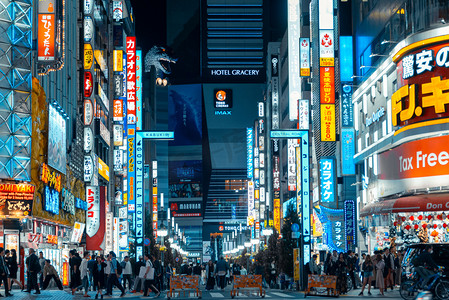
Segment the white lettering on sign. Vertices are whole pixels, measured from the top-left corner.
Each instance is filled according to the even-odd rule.
[[[216,76],[258,76],[260,71],[261,70],[252,70],[238,69],[230,70],[226,69],[222,69],[224,70],[211,70],[211,75]]]
[[[449,163],[449,154],[447,151],[443,151],[437,154],[435,153],[424,153],[421,151],[417,151],[416,156],[416,164],[414,165],[413,157],[404,157],[400,156],[399,158],[400,172],[402,172],[414,169],[415,166],[416,169],[436,166],[438,164],[443,166]]]

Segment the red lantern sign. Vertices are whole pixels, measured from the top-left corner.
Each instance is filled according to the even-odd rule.
[[[432,215],[428,215],[427,218],[429,220],[433,219],[432,218]]]
[[[409,220],[410,219],[412,221],[414,221],[414,216],[410,216]]]
[[[427,224],[425,223],[421,226],[424,228],[428,227],[427,226]]]
[[[406,225],[405,228],[406,230],[410,230],[411,226],[410,225]]]
[[[444,222],[442,226],[444,227],[442,228],[444,228],[448,227],[447,226],[446,222],[445,224]]]
[[[434,224],[433,228],[434,227],[436,229],[438,227],[437,224]]]
[[[419,220],[422,220],[423,218],[422,214],[421,216],[420,214],[418,217]]]
[[[93,82],[92,73],[89,71],[85,71],[84,74],[84,97],[89,97],[92,95],[93,87]]]
[[[415,231],[416,230],[419,228],[418,224],[415,224],[414,227]]]

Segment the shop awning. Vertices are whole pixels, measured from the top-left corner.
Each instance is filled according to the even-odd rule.
[[[360,217],[364,217],[369,215],[376,214],[398,213],[405,212],[415,212],[438,211],[449,211],[449,193],[442,194],[436,194],[418,195],[405,197],[389,200],[379,201],[375,203],[367,205],[361,209],[360,213]]]

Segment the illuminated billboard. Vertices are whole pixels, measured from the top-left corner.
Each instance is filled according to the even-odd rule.
[[[336,183],[335,162],[335,158],[321,158],[319,163],[320,165],[320,201],[323,203],[333,203],[336,199]]]
[[[335,109],[335,104],[324,105],[322,104],[320,105],[321,121],[321,141],[336,141],[336,130]]]
[[[126,40],[127,67],[127,94],[127,124],[136,124],[136,37],[127,37]]]
[[[67,159],[66,154],[67,150],[66,141],[66,121],[64,117],[59,113],[53,105],[49,105],[49,118],[48,141],[48,164],[55,169],[64,174],[66,174],[66,167]]]
[[[64,65],[63,57],[64,58],[65,45],[64,38],[65,33],[64,20],[64,7],[65,1],[47,0],[39,0],[37,6],[37,70],[40,75],[46,75],[50,71],[60,70]],[[27,14],[24,8],[21,6],[22,14]],[[22,31],[22,29],[15,29],[21,31],[23,36],[27,36]],[[21,20],[22,23],[27,21]]]
[[[288,67],[289,105],[289,119],[292,121],[298,119],[298,102],[301,92],[299,68],[300,64],[300,54],[299,43],[300,33],[299,35],[300,27],[300,21],[299,0],[288,0]]]
[[[436,124],[447,123],[449,118],[449,109],[446,110],[448,86],[449,78],[448,72],[449,60],[449,41],[446,35],[441,37],[427,39],[417,42],[399,50],[393,57],[393,61],[397,64],[398,89],[393,94],[391,98],[392,124],[394,126],[403,127],[396,130],[396,134],[408,129],[432,125]]]

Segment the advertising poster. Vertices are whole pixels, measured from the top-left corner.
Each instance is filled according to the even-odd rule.
[[[67,160],[66,155],[67,148],[66,143],[66,121],[62,115],[51,105],[49,105],[49,115],[48,150],[48,165],[52,167],[62,173],[66,175],[66,164]]]
[[[170,201],[170,212],[173,218],[174,217],[201,217],[203,208],[202,207],[202,201],[190,201],[186,202],[176,201]]]
[[[201,181],[202,179],[202,161],[196,160],[190,161],[169,161],[169,184],[170,198],[185,198],[202,197]]]
[[[168,94],[169,124],[169,130],[174,131],[175,135],[174,140],[169,142],[169,146],[202,145],[202,94],[201,85],[170,85]]]

